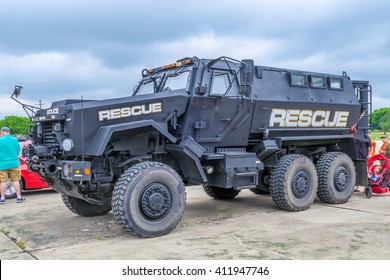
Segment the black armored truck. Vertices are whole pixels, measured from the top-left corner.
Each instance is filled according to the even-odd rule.
[[[50,108],[33,110],[31,134],[34,143],[28,149],[28,167],[43,176],[50,186],[61,194],[64,203],[70,211],[83,216],[103,215],[112,210],[117,221],[128,232],[143,237],[161,236],[174,229],[183,216],[186,202],[186,186],[202,186],[207,194],[216,199],[232,199],[246,188],[257,194],[270,194],[277,207],[289,211],[301,211],[309,208],[316,196],[324,203],[334,204],[345,203],[350,199],[355,185],[367,185],[366,159],[359,152],[369,140],[368,133],[372,91],[368,81],[354,81],[344,72],[338,75],[259,66],[249,59],[240,61],[231,58],[201,59],[193,57],[181,59],[171,64],[142,71],[142,78],[130,96],[100,100],[69,99],[52,103]],[[18,88],[13,95],[20,94]]]

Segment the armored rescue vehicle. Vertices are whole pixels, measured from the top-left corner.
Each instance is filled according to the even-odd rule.
[[[244,189],[249,189],[256,193],[269,193],[278,208],[289,211],[300,211],[308,209],[317,195],[325,203],[335,204],[348,202],[356,184],[365,185],[367,181],[366,158],[359,158],[359,143],[365,144],[368,140],[368,117],[371,106],[371,87],[367,81],[352,81],[346,74],[336,75],[260,66],[255,65],[253,60],[236,60],[231,58],[201,59],[194,57],[181,59],[171,64],[142,71],[142,79],[129,96],[104,100],[65,100],[54,102],[50,108],[33,110],[31,135],[35,143],[29,147],[29,168],[42,175],[53,188],[60,193],[67,208],[74,213],[84,216],[104,215],[112,209],[117,222],[128,232],[145,238],[166,234],[176,227],[183,215],[186,202],[185,186],[201,185],[208,195],[216,199],[232,199]]]

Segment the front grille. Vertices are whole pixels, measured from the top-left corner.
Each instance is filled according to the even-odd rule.
[[[43,135],[44,143],[47,144],[54,144],[55,142],[52,126],[52,123],[46,123],[44,124],[43,125]]]
[[[53,128],[56,123],[52,122],[54,123],[43,123],[43,143],[46,144],[55,144],[59,142],[55,140],[57,139],[56,138]],[[61,131],[57,132],[58,133],[63,133],[64,131],[64,126],[65,125],[61,124]]]

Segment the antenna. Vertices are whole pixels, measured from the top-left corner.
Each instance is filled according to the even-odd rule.
[[[41,99],[40,101],[39,99],[38,104],[35,105],[38,105],[41,110],[42,108],[42,107],[44,104]]]
[[[82,160],[84,163],[84,120],[83,99],[83,95],[81,95],[81,137],[82,153]]]

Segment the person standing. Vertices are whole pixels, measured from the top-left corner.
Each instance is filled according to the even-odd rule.
[[[387,135],[383,135],[382,137],[381,135],[382,143],[383,143],[381,147],[380,148],[379,153],[382,154],[386,155],[389,157],[390,155],[390,154],[387,155],[386,153],[388,147],[389,141],[389,139]]]
[[[386,148],[385,146],[383,154],[389,158],[390,160],[390,149],[389,140],[390,142],[389,138],[390,138],[388,135],[386,139],[385,137]],[[383,139],[382,140],[383,142]]]
[[[0,129],[0,180],[1,184],[0,191],[1,195],[0,200],[0,204],[5,204],[5,194],[8,181],[10,179],[12,183],[17,195],[16,202],[20,203],[25,201],[25,198],[21,196],[20,184],[19,182],[21,178],[20,169],[20,163],[18,158],[20,150],[20,146],[18,140],[14,137],[10,135],[10,130],[7,126]]]
[[[371,147],[369,147],[368,155],[368,159],[369,158],[375,155],[376,153],[376,143],[373,139],[372,141],[372,133],[370,130],[368,134],[369,135],[369,139],[371,143]]]

